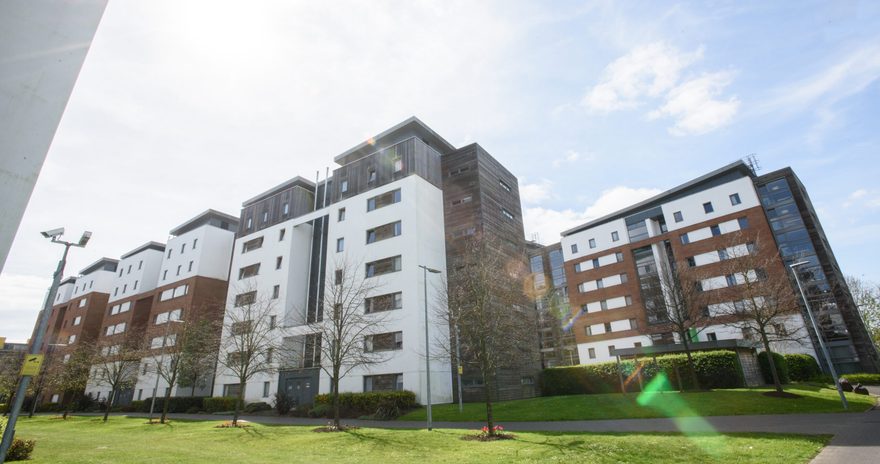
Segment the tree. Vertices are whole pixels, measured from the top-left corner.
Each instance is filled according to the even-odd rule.
[[[63,357],[53,359],[48,371],[48,384],[55,390],[60,391],[63,411],[63,419],[67,419],[72,404],[76,402],[83,393],[88,383],[91,367],[95,361],[95,346],[88,342],[83,341],[78,343],[76,348],[65,361]]]
[[[111,392],[103,418],[104,423],[108,420],[110,410],[114,403],[119,392],[134,387],[138,377],[138,369],[145,354],[143,340],[139,334],[135,334],[136,331],[129,331],[123,340],[109,339],[99,345],[94,353],[93,378],[96,384],[109,387]]]
[[[880,343],[880,284],[873,282],[854,276],[846,276],[846,283],[854,299],[865,326],[869,333],[876,350]]]
[[[171,392],[175,385],[179,385],[182,376],[186,375],[188,381],[192,380],[193,391],[198,380],[205,372],[207,363],[213,363],[213,357],[209,353],[216,353],[216,324],[209,320],[201,320],[196,317],[199,313],[190,313],[186,319],[168,319],[165,323],[166,327],[155,331],[153,339],[160,342],[151,344],[153,371],[167,383],[160,420],[163,425],[166,419],[170,403]]]
[[[497,374],[500,369],[510,368],[537,363],[537,325],[535,312],[528,309],[527,300],[524,290],[528,281],[524,262],[510,261],[502,250],[507,245],[477,234],[466,239],[451,265],[444,300],[439,306],[439,318],[459,330],[461,359],[478,370],[483,382],[488,435],[496,435],[493,408]],[[454,359],[456,348],[452,340],[437,340],[439,345]]]
[[[215,372],[221,330],[219,321],[198,320],[190,324],[182,347],[183,352],[180,361],[178,387],[190,388],[190,396],[195,396],[195,390],[197,386],[212,379]]]
[[[771,342],[796,341],[801,343],[806,330],[789,330],[785,325],[785,319],[799,314],[799,304],[792,282],[774,245],[764,244],[759,240],[750,243],[739,233],[732,233],[726,242],[726,258],[720,262],[720,269],[722,276],[702,281],[702,290],[711,290],[722,279],[728,288],[723,288],[721,295],[724,301],[715,304],[718,314],[725,325],[742,330],[744,334],[753,334],[757,336],[762,347],[767,352],[770,371],[776,391],[782,393],[783,389],[772,353]]]
[[[268,298],[261,294],[253,287],[243,287],[241,292],[236,295],[231,308],[227,309],[223,324],[221,344],[217,364],[223,368],[238,381],[238,391],[232,424],[237,427],[241,408],[244,399],[247,382],[259,374],[270,374],[277,371],[272,356],[282,346],[278,342],[281,338],[280,328],[276,328],[274,323],[277,306],[274,299]]]
[[[11,351],[7,352],[0,352],[0,402],[8,404],[12,404],[12,397],[16,390],[18,384],[21,365],[24,358],[25,352],[21,351]]]
[[[324,288],[323,300],[318,304],[322,311],[310,315],[308,311],[298,311],[314,340],[314,348],[320,352],[320,369],[330,377],[334,429],[340,431],[340,420],[339,385],[341,380],[354,369],[382,362],[386,359],[384,350],[394,349],[394,334],[384,333],[388,311],[396,307],[395,295],[377,295],[381,277],[367,277],[368,271],[362,263],[354,263],[344,256],[334,261],[333,272],[328,274]]]
[[[687,360],[689,374],[694,389],[699,389],[700,385],[693,359],[691,346],[692,340],[709,325],[710,314],[707,308],[703,303],[705,299],[703,294],[698,290],[697,283],[701,281],[701,275],[685,261],[672,263],[671,269],[666,269],[659,273],[659,279],[656,285],[650,286],[644,290],[649,299],[653,293],[657,308],[655,314],[676,334],[683,345]]]

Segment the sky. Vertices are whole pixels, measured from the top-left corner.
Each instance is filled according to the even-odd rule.
[[[66,275],[73,275],[102,256],[117,257],[150,240],[165,242],[169,230],[210,207],[238,216],[242,201],[297,175],[312,179],[333,163],[334,156],[414,114],[457,147],[476,141],[518,177],[527,237],[548,244],[559,240],[559,232],[675,186],[754,153],[764,173],[790,165],[806,185],[843,272],[879,282],[880,188],[880,1],[703,2],[523,1],[240,1],[110,1],[58,129],[0,279],[0,335],[19,342],[28,339],[62,249],[41,238],[39,231],[65,226],[71,240],[87,229],[95,233],[86,249],[72,249]]]

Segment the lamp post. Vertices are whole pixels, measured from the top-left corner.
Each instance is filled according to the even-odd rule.
[[[28,417],[32,418],[36,411],[39,396],[42,392],[43,386],[45,382],[45,376],[49,367],[50,367],[51,359],[55,347],[64,347],[69,346],[66,344],[48,344],[47,353],[42,366],[42,374],[39,379],[39,381],[35,390],[30,412],[29,413]]]
[[[809,261],[800,261],[789,266],[793,272],[799,291],[804,303],[813,329],[820,345],[824,357],[836,386],[844,409],[848,409],[848,403],[839,381],[839,379],[827,348],[824,342],[823,336],[818,328],[810,306],[799,278],[796,268],[809,263]]]
[[[427,407],[427,427],[428,431],[432,431],[432,417],[431,394],[430,371],[430,353],[429,330],[428,308],[427,289],[427,273],[429,272],[435,274],[441,273],[441,271],[422,265],[418,266],[423,269],[424,291],[424,300],[425,304],[424,308],[425,314],[425,347],[426,363]]]
[[[159,384],[160,374],[160,364],[164,362],[165,348],[168,336],[168,330],[172,322],[173,323],[181,323],[182,321],[178,319],[170,319],[170,312],[168,318],[165,323],[165,328],[159,360],[157,361],[156,374],[156,378],[154,386],[149,415],[148,420],[148,424],[152,424],[155,404]]]
[[[59,228],[41,233],[43,237],[51,239],[51,243],[58,243],[65,247],[62,257],[58,263],[49,292],[46,297],[42,311],[38,316],[38,325],[29,351],[30,355],[39,354],[51,311],[66,263],[67,258],[70,247],[85,247],[92,235],[90,231],[85,231],[78,242],[68,242],[60,239],[64,232],[64,228]],[[4,462],[14,436],[16,422],[20,412],[27,389],[32,377],[31,375],[23,375],[19,383],[9,415],[9,418],[0,443],[0,463]]]

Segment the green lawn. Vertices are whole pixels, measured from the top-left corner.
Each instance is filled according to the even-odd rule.
[[[683,436],[679,434],[627,434],[517,433],[517,439],[487,443],[461,440],[461,435],[474,432],[458,430],[404,430],[360,429],[343,433],[315,433],[308,427],[255,425],[246,429],[218,429],[213,427],[220,421],[175,422],[168,426],[146,425],[144,419],[115,416],[106,424],[93,417],[74,417],[66,421],[49,417],[23,418],[19,424],[18,437],[38,440],[32,463],[202,463],[241,462],[276,463],[304,462],[311,463],[369,463],[452,462],[456,463],[535,462],[655,463],[660,462],[764,463],[769,462],[806,463],[828,442],[828,436],[809,436],[746,434]]]
[[[804,396],[797,399],[785,399],[769,397],[761,394],[771,389],[735,389],[693,393],[664,392],[647,399],[643,397],[640,403],[638,394],[601,394],[546,397],[504,402],[494,405],[495,420],[501,423],[516,421],[588,420],[603,419],[648,418],[680,416],[698,416],[843,412],[837,390],[808,385],[798,384],[786,386],[786,391]],[[459,413],[457,404],[435,405],[432,410],[434,421],[485,421],[485,406],[481,403],[464,404],[464,413]],[[875,397],[847,393],[850,412],[860,412],[871,408],[875,402]],[[424,420],[426,414],[423,408],[402,416],[400,420]]]

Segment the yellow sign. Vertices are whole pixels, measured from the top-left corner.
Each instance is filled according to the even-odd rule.
[[[35,376],[39,374],[40,370],[43,360],[44,356],[41,354],[29,354],[25,356],[25,357],[21,372],[21,376]]]
[[[463,368],[462,366],[458,366],[458,374],[461,375],[463,374]]]
[[[6,338],[4,337],[0,337],[0,348],[2,348],[4,347]]]

